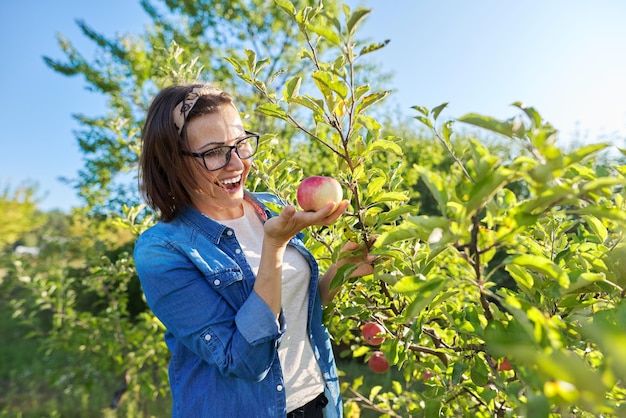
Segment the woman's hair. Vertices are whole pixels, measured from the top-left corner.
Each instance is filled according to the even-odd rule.
[[[189,150],[186,128],[189,121],[199,116],[218,112],[222,105],[233,105],[233,98],[227,93],[211,85],[201,84],[167,86],[155,96],[148,110],[142,133],[142,150],[139,161],[139,189],[143,197],[150,206],[160,214],[160,219],[166,222],[173,220],[179,213],[191,204],[190,192],[198,187],[193,173],[194,169],[182,152]],[[182,126],[177,126],[174,119],[175,113],[180,124],[182,120]],[[186,105],[191,102],[191,108],[184,106],[182,112],[180,103]]]

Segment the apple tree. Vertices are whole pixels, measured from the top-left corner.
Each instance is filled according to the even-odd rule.
[[[364,361],[380,350],[400,375],[388,389],[376,384],[368,393],[358,393],[365,377],[344,383],[347,416],[358,416],[361,409],[371,409],[387,416],[552,416],[619,416],[624,414],[626,317],[623,235],[625,167],[619,163],[599,164],[596,157],[610,144],[590,144],[566,153],[555,145],[559,133],[533,108],[514,102],[518,114],[505,121],[471,113],[451,122],[438,119],[446,104],[430,109],[415,105],[415,120],[432,132],[432,138],[446,150],[452,163],[445,171],[417,165],[408,168],[401,138],[392,135],[371,116],[371,110],[389,94],[358,82],[356,61],[382,47],[385,43],[359,44],[354,35],[370,10],[343,6],[341,15],[327,12],[322,5],[297,9],[289,0],[276,0],[287,16],[297,23],[305,41],[300,57],[309,64],[308,71],[275,86],[258,78],[268,68],[280,72],[269,59],[247,49],[247,59],[229,59],[237,75],[258,90],[266,100],[255,109],[298,130],[329,153],[324,168],[341,182],[352,202],[348,213],[337,226],[310,231],[309,245],[322,262],[329,263],[346,241],[355,241],[378,258],[373,276],[351,279],[352,264],[338,272],[332,285],[341,290],[327,312],[332,334],[344,353]],[[460,122],[501,136],[520,146],[520,152],[504,160],[475,138],[455,144],[454,127]],[[269,153],[257,159],[261,180],[287,202],[294,202],[294,187],[276,167],[290,163],[274,161]],[[407,184],[401,173],[415,172],[435,202],[433,214],[422,214],[418,206],[407,203],[414,184]],[[384,326],[386,338],[380,347],[372,347],[358,330],[372,320]],[[314,81],[316,89],[301,88],[306,77]],[[325,53],[318,53],[318,45],[330,44]]]

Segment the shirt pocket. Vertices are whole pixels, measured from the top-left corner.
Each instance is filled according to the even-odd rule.
[[[234,310],[238,310],[246,300],[252,288],[247,284],[242,271],[235,262],[223,253],[217,253],[206,256],[201,255],[196,249],[192,249],[187,253],[192,262],[202,275],[209,286],[231,306]]]
[[[239,308],[243,303],[247,297],[244,284],[244,280],[242,272],[237,269],[229,269],[225,270],[213,271],[204,274],[205,279],[215,292],[219,294],[235,308]]]

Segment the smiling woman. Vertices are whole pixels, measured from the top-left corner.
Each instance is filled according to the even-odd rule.
[[[149,306],[167,329],[165,338],[172,355],[169,371],[174,417],[204,416],[219,417],[247,416],[264,417],[341,417],[342,409],[337,372],[328,332],[322,322],[322,302],[330,299],[329,284],[336,270],[349,261],[343,257],[320,278],[316,261],[301,241],[303,229],[313,225],[331,225],[345,212],[349,201],[331,202],[314,211],[299,211],[288,205],[278,214],[269,211],[265,202],[278,203],[278,199],[266,193],[252,193],[244,189],[260,135],[246,130],[230,95],[210,85],[193,84],[167,87],[156,96],[149,108],[143,132],[143,148],[140,160],[141,188],[146,200],[160,215],[161,221],[138,237],[135,248],[135,265]],[[370,258],[358,274],[372,274]]]

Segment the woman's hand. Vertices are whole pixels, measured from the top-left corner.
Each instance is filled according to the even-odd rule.
[[[263,239],[260,264],[254,286],[255,292],[266,302],[268,306],[278,317],[282,302],[282,294],[281,290],[282,282],[282,266],[284,253],[289,240],[303,229],[313,225],[329,225],[336,221],[347,209],[349,202],[345,200],[337,204],[330,203],[318,211],[312,212],[296,211],[295,207],[290,205],[285,207],[280,214],[267,220],[264,225],[265,235]]]
[[[279,247],[285,246],[291,238],[304,229],[313,225],[322,226],[332,225],[345,211],[349,204],[349,200],[344,200],[338,203],[330,203],[318,211],[314,212],[310,211],[297,211],[295,207],[291,205],[286,206],[278,216],[268,219],[265,223],[265,238],[269,244]]]
[[[341,253],[352,253],[351,255],[343,256],[341,254],[337,263],[331,265],[322,278],[319,283],[320,290],[321,294],[322,302],[325,306],[335,296],[339,288],[330,291],[330,283],[339,269],[348,263],[352,263],[356,267],[348,277],[351,278],[362,277],[368,275],[373,274],[374,270],[373,263],[377,260],[377,256],[369,254],[366,246],[355,242],[348,242],[341,248]]]

